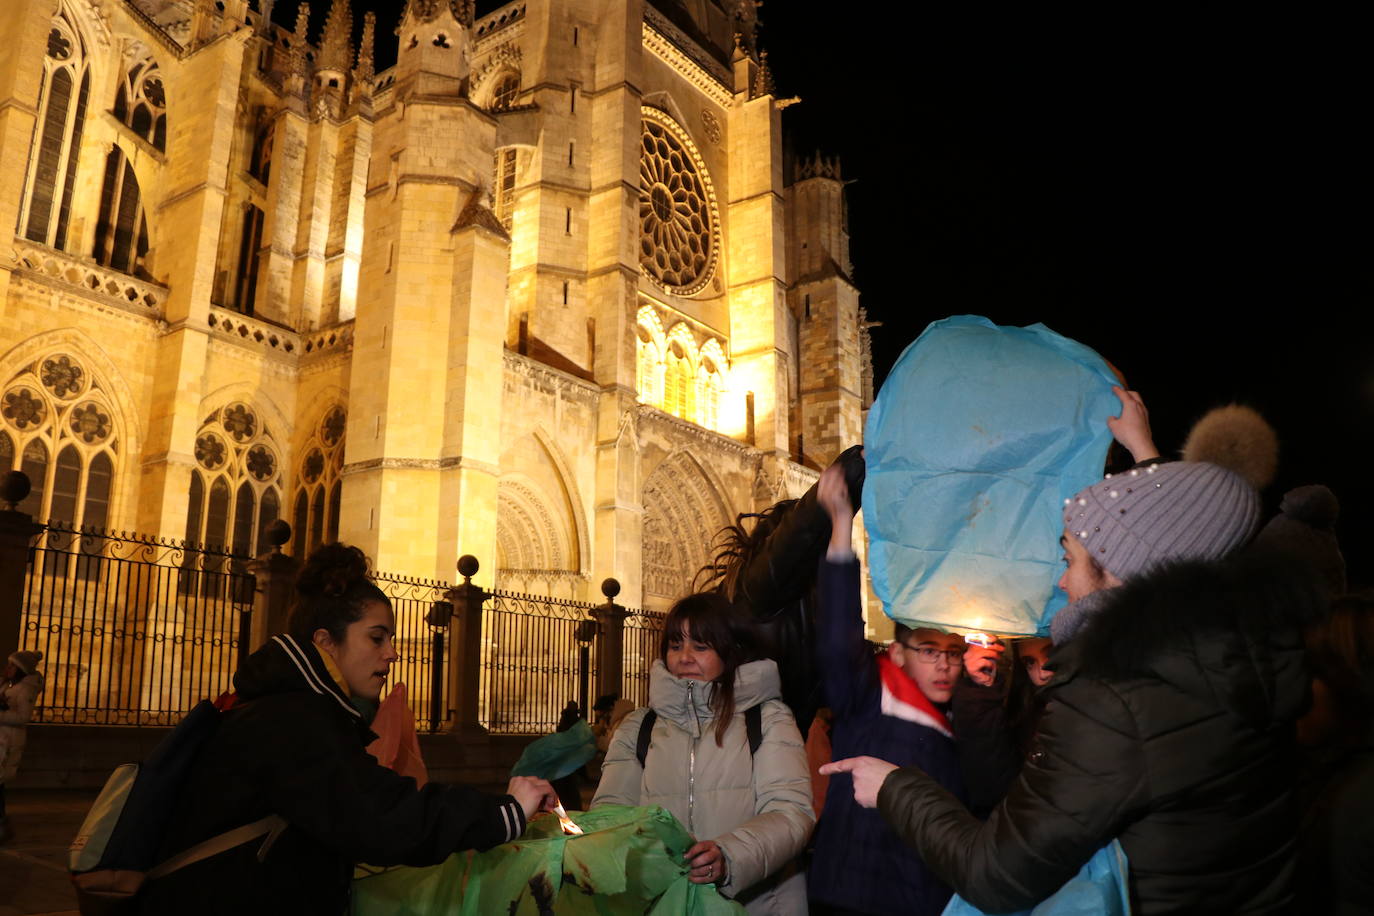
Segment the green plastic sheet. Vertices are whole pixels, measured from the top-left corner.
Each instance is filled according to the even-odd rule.
[[[512,769],[511,776],[533,776],[549,780],[560,779],[575,771],[593,758],[597,750],[595,737],[585,720],[580,720],[567,730],[546,735],[530,743]]]
[[[744,913],[744,907],[721,896],[714,886],[690,883],[683,855],[694,841],[673,815],[658,806],[634,807],[606,805],[589,812],[570,812],[570,816],[586,833],[582,836],[564,836],[556,817],[536,816],[520,839],[480,853],[457,853],[442,864],[426,868],[397,867],[378,872],[361,866],[355,874],[352,912],[357,916],[458,916],[572,914],[652,914],[656,916],[721,916]]]

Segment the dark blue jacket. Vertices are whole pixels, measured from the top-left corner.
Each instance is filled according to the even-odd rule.
[[[901,766],[917,766],[958,796],[963,794],[960,767],[954,741],[934,729],[881,713],[882,690],[876,661],[863,635],[858,562],[831,563],[822,559],[818,581],[817,658],[823,676],[825,695],[834,716],[831,736],[833,760],[867,754]],[[936,879],[875,810],[862,808],[855,803],[849,775],[832,776],[816,832],[809,881],[811,899],[833,906],[864,913],[938,916],[951,896],[951,890]]]

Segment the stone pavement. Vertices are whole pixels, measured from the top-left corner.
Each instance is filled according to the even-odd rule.
[[[12,787],[7,790],[6,806],[16,835],[14,840],[0,847],[0,916],[43,914],[47,916],[77,916],[75,896],[66,871],[67,848],[98,793],[90,790],[18,789]]]

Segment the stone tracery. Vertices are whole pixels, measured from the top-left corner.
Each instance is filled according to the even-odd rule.
[[[666,113],[647,106],[642,108],[641,183],[640,212],[641,234],[640,262],[647,275],[666,290],[679,295],[691,295],[706,287],[713,275],[718,254],[718,219],[713,187],[701,158],[687,133]]]
[[[103,526],[108,522],[113,476],[122,450],[115,410],[107,394],[77,356],[59,350],[37,358],[15,373],[0,395],[0,472],[17,469],[27,473],[33,490],[18,508],[39,518],[51,518],[76,525]]]
[[[645,509],[642,536],[642,566],[643,588],[646,599],[673,600],[687,593],[695,576],[708,559],[708,548],[716,533],[728,523],[729,516],[701,467],[684,452],[677,452],[662,462],[650,475],[644,486],[643,502]]]
[[[185,537],[189,541],[216,546],[241,554],[256,554],[265,549],[264,529],[280,515],[282,480],[278,449],[271,432],[253,407],[243,402],[232,402],[210,413],[202,423],[196,438],[194,453],[197,466],[191,472]]]

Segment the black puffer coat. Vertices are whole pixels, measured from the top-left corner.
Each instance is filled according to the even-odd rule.
[[[1281,911],[1290,903],[1297,817],[1292,792],[1296,775],[1292,724],[1306,705],[1309,687],[1300,630],[1322,607],[1308,581],[1258,557],[1212,565],[1182,565],[1143,577],[1118,589],[1110,602],[1051,660],[1056,676],[1030,757],[1010,793],[982,824],[920,770],[901,769],[888,776],[878,798],[882,813],[927,864],[970,901],[990,913],[1027,908],[1054,892],[1108,841],[1119,837],[1129,862],[1134,913],[1261,913]]]
[[[525,827],[524,814],[511,796],[492,796],[468,788],[430,783],[418,790],[414,781],[383,767],[364,750],[374,737],[327,671],[316,649],[281,635],[252,655],[234,680],[243,703],[231,709],[201,754],[180,800],[162,850],[164,858],[211,837],[275,813],[290,824],[259,863],[260,841],[250,842],[149,883],[140,899],[144,914],[293,914],[342,914],[347,906],[354,863],[427,865],[440,863],[456,850],[492,846],[518,837]]]

